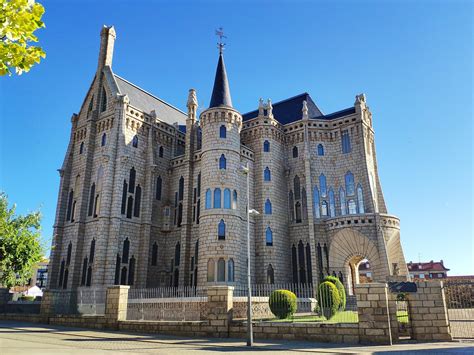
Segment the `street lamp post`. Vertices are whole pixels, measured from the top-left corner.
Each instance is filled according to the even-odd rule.
[[[241,171],[246,175],[247,195],[247,291],[248,295],[247,300],[247,346],[253,346],[253,336],[252,313],[252,307],[251,284],[251,270],[250,247],[250,215],[255,216],[259,215],[259,212],[254,209],[250,210],[250,196],[249,171],[248,162],[247,165],[241,167]]]

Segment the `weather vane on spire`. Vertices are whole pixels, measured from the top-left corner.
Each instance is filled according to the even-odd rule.
[[[219,49],[219,53],[222,54],[225,46],[226,44],[222,42],[223,38],[227,38],[224,34],[223,28],[221,27],[215,30],[215,35],[219,37],[218,47]]]

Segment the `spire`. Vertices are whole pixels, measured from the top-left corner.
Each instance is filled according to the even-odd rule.
[[[230,93],[229,85],[225,66],[222,51],[219,55],[219,58],[215,78],[210,104],[210,108],[224,106],[232,107],[232,103]]]

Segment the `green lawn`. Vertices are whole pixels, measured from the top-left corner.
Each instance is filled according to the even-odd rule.
[[[264,321],[279,322],[318,322],[341,323],[358,323],[358,316],[357,312],[351,311],[338,312],[334,317],[329,320],[322,316],[313,315],[297,316],[285,319],[279,319],[275,318],[271,319],[267,319]]]
[[[343,312],[338,312],[335,316],[328,320],[324,317],[315,315],[295,316],[290,318],[284,319],[279,319],[275,318],[262,320],[264,321],[273,322],[316,322],[339,323],[358,323],[358,313],[354,311],[345,311]],[[409,320],[407,311],[397,311],[397,318],[400,323],[408,323]]]

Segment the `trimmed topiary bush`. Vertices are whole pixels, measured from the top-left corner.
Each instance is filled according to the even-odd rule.
[[[318,292],[318,299],[322,313],[327,319],[332,318],[340,309],[341,300],[338,289],[336,287],[332,282],[328,281],[324,281],[319,285]]]
[[[291,316],[296,312],[297,306],[297,299],[296,295],[292,292],[288,290],[276,290],[271,293],[269,300],[269,306],[271,311],[277,318],[281,319],[285,319]]]
[[[330,276],[325,277],[323,281],[328,281],[334,284],[338,290],[341,301],[340,308],[341,311],[344,311],[346,306],[346,294],[344,286],[341,281],[337,277],[328,275]]]

